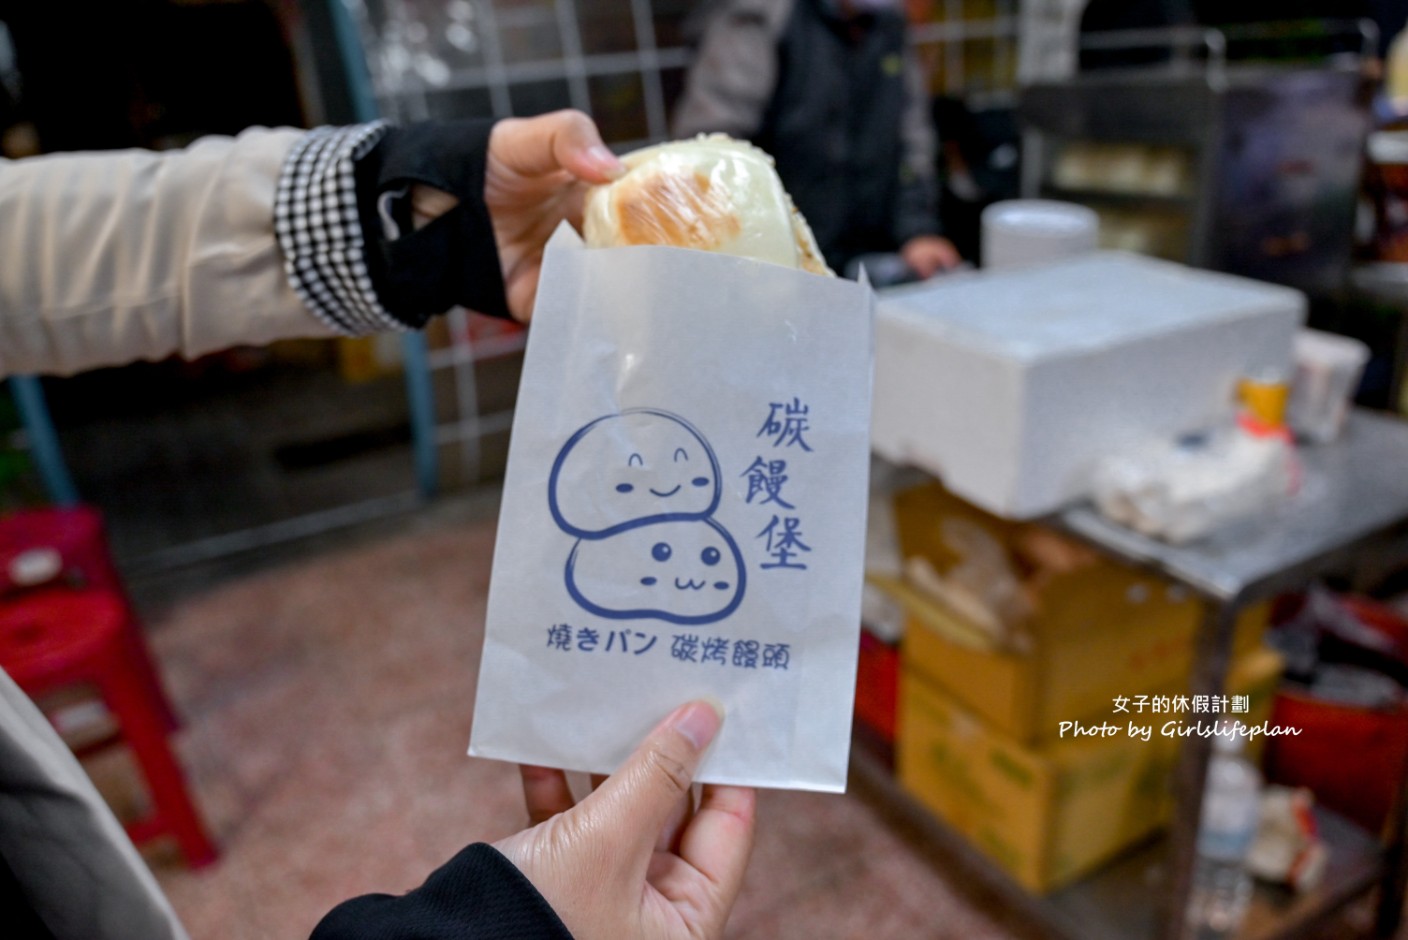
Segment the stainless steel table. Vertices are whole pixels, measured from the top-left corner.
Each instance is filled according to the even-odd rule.
[[[1356,409],[1340,438],[1331,444],[1300,450],[1304,478],[1299,492],[1267,516],[1186,547],[1172,547],[1111,524],[1086,505],[1069,509],[1047,521],[1110,555],[1153,570],[1199,594],[1207,610],[1197,636],[1190,694],[1221,694],[1229,664],[1235,619],[1242,608],[1328,572],[1349,569],[1368,560],[1408,561],[1408,421]],[[1007,909],[1040,928],[1040,935],[1083,940],[1181,940],[1194,863],[1196,834],[1210,749],[1209,739],[1194,737],[1185,740],[1175,778],[1176,800],[1170,835],[1136,850],[1079,883],[1045,897],[1032,896],[899,789],[893,778],[859,748],[853,761],[854,780],[884,813],[902,821],[969,881],[977,881]],[[1378,933],[1392,937],[1401,914],[1406,880],[1404,814],[1399,811],[1383,844],[1345,820],[1321,812],[1321,832],[1332,853],[1326,877],[1318,889],[1301,896],[1259,888],[1241,937],[1257,940],[1303,936],[1348,903],[1381,885]]]
[[[1069,509],[1052,520],[1058,527],[1121,559],[1148,567],[1200,594],[1208,611],[1197,636],[1190,694],[1218,694],[1223,691],[1237,613],[1249,604],[1303,584],[1315,575],[1386,553],[1408,560],[1408,421],[1356,409],[1339,439],[1330,444],[1300,450],[1304,478],[1300,490],[1268,516],[1186,547],[1172,547],[1111,524],[1087,505]],[[1184,743],[1175,781],[1177,797],[1170,839],[1163,923],[1165,937],[1179,938],[1190,889],[1197,828],[1210,749],[1209,739],[1194,737]],[[1352,898],[1366,871],[1378,869],[1385,887],[1380,920],[1382,933],[1391,934],[1401,913],[1403,898],[1403,824],[1399,819],[1379,865],[1366,865],[1366,853],[1344,843],[1354,840],[1352,828],[1334,848],[1339,862],[1320,905],[1282,905],[1297,923],[1314,919]],[[1275,905],[1254,915],[1256,936],[1294,936],[1295,924],[1277,924]]]

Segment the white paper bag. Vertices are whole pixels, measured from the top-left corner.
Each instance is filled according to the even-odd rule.
[[[712,696],[724,702],[728,718],[697,777],[704,782],[844,791],[855,678],[866,512],[874,296],[868,286],[730,256],[663,247],[589,249],[564,225],[548,246],[515,416],[498,531],[470,754],[602,774],[614,770],[658,720],[691,697]]]

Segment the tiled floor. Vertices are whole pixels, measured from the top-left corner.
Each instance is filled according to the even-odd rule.
[[[515,769],[465,757],[494,526],[478,507],[463,504],[439,518],[413,520],[411,529],[189,595],[164,609],[147,599],[152,640],[185,721],[179,744],[191,781],[223,854],[217,864],[193,873],[162,852],[149,853],[163,885],[195,938],[303,937],[335,903],[358,892],[407,890],[469,841],[495,839],[523,825],[524,817]],[[849,797],[767,791],[761,798],[759,839],[748,882],[729,927],[734,938],[922,937],[982,940],[1020,936],[964,899],[864,803]]]

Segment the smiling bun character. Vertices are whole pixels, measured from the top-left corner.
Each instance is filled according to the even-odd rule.
[[[549,506],[556,524],[565,532],[583,539],[600,539],[640,525],[660,522],[707,519],[717,508],[721,493],[720,471],[716,457],[701,433],[686,420],[667,411],[641,408],[599,418],[576,431],[557,454],[549,480]]]
[[[579,540],[568,559],[565,571],[566,587],[573,600],[587,612],[612,620],[653,618],[680,625],[702,625],[728,617],[739,605],[746,589],[746,571],[741,552],[729,532],[711,519],[651,523],[632,528],[605,539]]]

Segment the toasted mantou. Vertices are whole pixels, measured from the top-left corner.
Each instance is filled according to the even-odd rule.
[[[588,247],[615,247],[633,245],[665,245],[737,255],[830,276],[835,276],[823,261],[812,232],[785,192],[770,156],[750,144],[718,134],[643,148],[621,157],[628,173],[612,183],[589,189],[584,214],[584,237]]]

